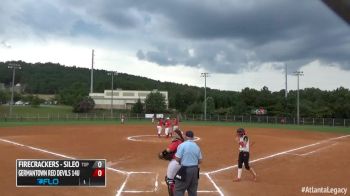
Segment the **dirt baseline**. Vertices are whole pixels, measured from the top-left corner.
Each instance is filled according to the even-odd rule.
[[[168,162],[159,160],[156,155],[169,144],[171,139],[151,137],[156,134],[155,125],[95,125],[83,126],[74,125],[70,126],[41,126],[0,128],[0,150],[2,171],[0,175],[0,188],[2,195],[45,195],[49,194],[60,195],[167,195],[166,185],[163,180]],[[301,188],[305,186],[323,187],[325,186],[350,188],[350,170],[346,169],[350,162],[350,155],[347,151],[350,147],[350,137],[337,134],[252,128],[248,130],[249,137],[255,143],[251,150],[251,163],[258,175],[258,182],[253,182],[247,172],[243,171],[243,180],[237,184],[232,181],[236,176],[238,151],[237,146],[234,142],[234,127],[202,126],[182,126],[182,130],[192,129],[199,139],[197,142],[202,149],[203,159],[199,184],[199,195],[301,195]],[[15,184],[16,172],[15,163],[16,159],[63,159],[60,155],[83,159],[107,159],[109,169],[107,171],[107,186],[103,188],[58,187],[17,188]],[[138,136],[136,141],[132,141],[127,138]],[[141,135],[150,135],[147,139]]]

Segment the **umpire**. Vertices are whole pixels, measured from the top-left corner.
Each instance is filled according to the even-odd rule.
[[[179,145],[177,151],[175,155],[175,159],[181,164],[181,168],[175,177],[175,196],[184,196],[185,191],[187,190],[189,196],[196,196],[197,194],[198,183],[199,175],[199,165],[202,161],[202,154],[200,149],[198,145],[194,141],[194,133],[191,131],[187,131],[185,134],[186,141]]]

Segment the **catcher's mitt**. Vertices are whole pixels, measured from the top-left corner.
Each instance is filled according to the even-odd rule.
[[[169,152],[165,150],[163,151],[162,152],[158,154],[159,159],[168,160],[168,161],[172,160],[172,158],[174,154],[173,152]]]

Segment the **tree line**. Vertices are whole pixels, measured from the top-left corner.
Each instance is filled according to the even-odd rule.
[[[16,72],[15,83],[21,83],[24,87],[25,94],[55,94],[57,102],[67,105],[76,105],[87,96],[90,90],[90,70],[86,68],[70,67],[53,63],[28,63],[20,61],[0,62],[0,82],[8,86],[12,83],[12,70],[6,67],[11,63],[21,64],[22,68]],[[280,116],[288,116],[292,117],[296,115],[296,97],[297,92],[294,90],[289,91],[286,99],[284,90],[273,92],[265,86],[258,90],[246,87],[239,92],[207,88],[207,114],[214,114],[243,115],[249,115],[256,109],[261,107],[267,110],[267,115]],[[204,88],[184,84],[180,84],[169,82],[162,82],[143,77],[123,73],[119,73],[114,79],[114,88],[120,88],[126,90],[152,90],[157,89],[161,91],[168,91],[169,99],[169,112],[194,113],[203,113],[204,93]],[[301,117],[311,117],[350,118],[350,92],[348,88],[340,87],[331,91],[326,91],[315,88],[306,88],[300,90],[300,113]],[[108,71],[104,70],[94,70],[94,92],[102,92],[106,89],[111,89],[111,78],[107,75]],[[0,99],[8,99],[4,92],[0,92]]]

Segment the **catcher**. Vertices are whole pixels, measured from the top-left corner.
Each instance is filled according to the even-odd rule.
[[[175,154],[177,150],[177,148],[184,140],[182,133],[178,128],[177,130],[175,130],[173,135],[172,137],[172,141],[166,149],[159,154],[159,158],[161,159],[171,161],[168,165],[167,172],[165,179],[168,189],[169,196],[173,196],[174,194],[175,181],[174,178],[177,172],[180,168],[181,166],[175,159]]]
[[[237,179],[236,179],[233,181],[239,182],[241,178],[242,170],[243,162],[245,167],[249,172],[250,172],[253,177],[254,181],[256,181],[256,173],[253,168],[249,166],[249,139],[247,135],[246,136],[246,131],[242,128],[238,128],[236,132],[236,139],[239,145],[239,149],[238,168],[238,172]]]

